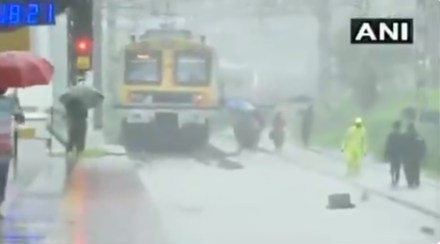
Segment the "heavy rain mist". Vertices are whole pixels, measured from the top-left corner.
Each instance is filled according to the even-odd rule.
[[[59,213],[62,227],[45,234],[46,243],[72,243],[70,232],[85,243],[182,244],[354,243],[401,244],[411,243],[432,244],[440,240],[440,59],[440,5],[439,1],[381,0],[166,0],[140,0],[124,1],[107,0],[94,2],[93,66],[84,76],[71,74],[75,63],[66,54],[75,38],[66,27],[68,19],[64,13],[57,17],[57,25],[52,27],[35,27],[33,52],[48,58],[55,66],[53,82],[45,94],[26,95],[35,88],[20,90],[23,106],[52,108],[49,118],[36,126],[47,135],[46,125],[51,135],[50,152],[61,160],[41,170],[48,174],[38,184],[56,185],[51,177],[62,176],[66,178],[61,191],[69,213]],[[372,18],[375,23],[394,23],[397,18],[413,19],[413,44],[403,44],[351,43],[351,18]],[[101,103],[84,108],[86,116],[80,120],[60,98],[72,90],[71,84],[92,88],[103,97]],[[85,149],[72,156],[68,149],[76,134],[84,133]],[[51,102],[41,102],[50,96]]]

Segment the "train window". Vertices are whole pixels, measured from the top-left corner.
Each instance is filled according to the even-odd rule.
[[[153,83],[153,84],[161,82],[161,63],[160,52],[154,53],[155,52],[150,52],[147,54],[136,52],[127,52],[126,58],[125,69],[125,82],[129,84],[149,84]]]
[[[186,54],[177,55],[176,60],[175,79],[177,83],[181,84],[190,85],[199,85],[208,84],[210,80],[209,77],[210,73],[210,69],[209,60],[206,56],[202,55]]]

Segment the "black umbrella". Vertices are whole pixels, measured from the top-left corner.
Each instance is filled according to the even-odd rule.
[[[104,95],[92,87],[84,85],[77,85],[79,86],[74,86],[70,88],[67,92],[61,95],[59,99],[62,104],[67,104],[68,101],[73,98],[77,98],[85,103],[86,107],[90,109],[90,108],[94,108],[101,104],[102,103],[104,99]]]

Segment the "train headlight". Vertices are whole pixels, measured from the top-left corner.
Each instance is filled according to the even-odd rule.
[[[202,101],[204,98],[203,94],[197,94],[194,96],[194,100],[197,101]]]
[[[203,103],[205,100],[205,96],[202,94],[195,94],[193,100],[194,98],[194,102],[198,104]]]

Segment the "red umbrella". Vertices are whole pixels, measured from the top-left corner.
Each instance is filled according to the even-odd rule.
[[[30,52],[14,51],[0,52],[0,89],[13,88],[20,88],[38,85],[47,85],[51,80],[54,70],[53,66],[46,59],[36,56]]]

